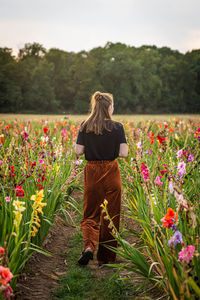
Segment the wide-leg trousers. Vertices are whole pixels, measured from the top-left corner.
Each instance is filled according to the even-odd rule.
[[[81,224],[84,242],[84,249],[90,247],[94,253],[98,244],[97,260],[104,263],[115,262],[116,256],[114,252],[107,248],[107,246],[117,247],[117,242],[111,234],[112,228],[108,228],[109,221],[105,219],[105,213],[102,213],[102,209],[100,206],[106,198],[108,202],[107,208],[110,216],[113,220],[115,226],[119,231],[121,201],[121,181],[119,167],[117,161],[87,161],[84,171],[84,190],[83,213],[83,217]]]

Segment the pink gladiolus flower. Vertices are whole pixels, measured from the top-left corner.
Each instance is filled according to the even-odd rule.
[[[142,163],[141,166],[141,172],[143,176],[143,179],[146,181],[150,179],[149,175],[149,171],[147,165],[146,167],[144,163]]]
[[[152,149],[147,149],[146,153],[148,154],[152,154]]]
[[[133,178],[133,176],[131,176],[128,178],[129,182],[132,182]]]
[[[61,130],[62,131],[60,132],[65,134],[67,131],[67,130],[68,129],[64,128]]]
[[[181,158],[183,154],[183,150],[182,149],[178,151],[177,154],[177,158]]]
[[[28,138],[29,135],[25,130],[22,134],[25,140]]]
[[[13,297],[14,296],[13,291],[13,289],[9,286],[11,285],[7,284],[2,287],[4,287],[3,292],[4,295],[6,299],[10,300],[12,296]]]
[[[81,165],[83,161],[84,160],[80,159],[75,162],[77,166],[78,165]]]
[[[160,181],[160,178],[162,178],[162,176],[157,176],[155,180],[154,179],[155,186],[160,185],[164,184],[163,183],[163,182]]]
[[[6,196],[8,197],[5,197],[5,201],[8,202],[10,202],[10,196]]]
[[[181,262],[185,261],[186,263],[190,263],[188,262],[193,259],[193,255],[195,250],[195,247],[193,246],[187,246],[186,248],[182,248],[182,250],[178,253],[179,257],[179,261]]]
[[[198,128],[196,132],[194,134],[195,137],[199,139],[200,139],[200,128]]]
[[[142,150],[142,143],[139,141],[137,144],[137,148],[140,150]]]
[[[186,164],[185,165],[184,161],[181,161],[178,165],[178,167],[177,167],[179,171],[178,174],[180,177],[181,179],[183,176],[183,174],[186,174],[186,168],[185,170]]]

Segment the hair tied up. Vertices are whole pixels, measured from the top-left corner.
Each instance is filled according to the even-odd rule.
[[[99,92],[96,92],[95,96],[95,100],[99,102],[100,101],[103,99],[103,95]]]

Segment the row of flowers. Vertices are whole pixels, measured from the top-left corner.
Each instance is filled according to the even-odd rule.
[[[77,133],[78,127],[71,122],[49,122],[42,120],[43,121],[25,122],[21,123],[16,121],[9,123],[5,121],[0,123],[0,244],[2,255],[2,259],[0,262],[0,291],[8,300],[12,296],[18,276],[28,259],[34,251],[39,251],[48,255],[41,247],[50,227],[53,223],[56,214],[65,206],[65,202],[68,198],[72,190],[79,184],[77,179],[80,174],[82,161],[76,159],[74,152],[74,144]]]
[[[128,215],[134,226],[135,222],[141,226],[141,233],[134,233],[141,240],[137,247],[124,241],[121,234],[113,232],[121,246],[121,250],[114,250],[120,255],[127,259],[127,270],[139,274],[158,286],[172,299],[195,299],[200,296],[200,274],[199,270],[200,256],[200,246],[199,242],[200,226],[200,174],[199,170],[200,164],[200,124],[198,120],[174,120],[161,122],[129,122],[125,125],[129,148],[129,159],[119,161],[125,195],[124,205],[128,211]]]

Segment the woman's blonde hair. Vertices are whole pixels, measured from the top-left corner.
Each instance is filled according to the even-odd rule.
[[[102,93],[98,91],[92,95],[91,100],[91,111],[89,116],[84,122],[81,126],[80,131],[82,131],[85,125],[86,127],[86,133],[93,132],[98,135],[104,134],[103,133],[103,129],[105,129],[109,131],[113,128],[112,127],[111,123],[105,122],[105,119],[112,120],[112,117],[109,108],[113,103],[113,95],[109,93]]]

